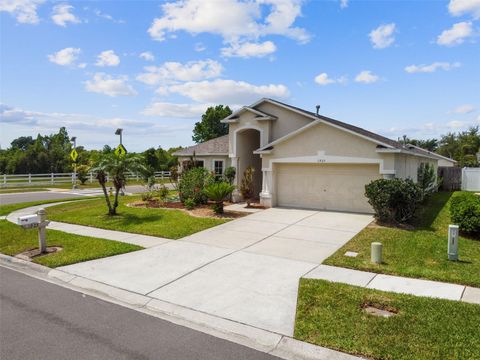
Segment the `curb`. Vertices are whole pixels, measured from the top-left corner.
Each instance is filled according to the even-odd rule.
[[[6,255],[0,253],[0,265],[36,278],[45,281],[112,303],[162,319],[178,325],[183,326],[241,345],[288,360],[306,359],[311,360],[353,360],[362,358],[297,340],[290,337],[194,310],[153,298],[110,286],[105,284],[57,270]]]

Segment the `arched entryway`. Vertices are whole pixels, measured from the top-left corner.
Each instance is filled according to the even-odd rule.
[[[255,197],[258,197],[262,189],[262,162],[259,154],[254,154],[254,151],[261,147],[261,134],[259,130],[248,128],[236,132],[235,137],[235,142],[236,146],[235,153],[237,160],[237,187],[239,188],[245,171],[249,166],[253,166],[255,170],[254,175],[254,191]]]

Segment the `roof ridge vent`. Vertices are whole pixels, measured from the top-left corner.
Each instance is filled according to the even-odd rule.
[[[316,105],[316,115],[319,116],[320,105]]]

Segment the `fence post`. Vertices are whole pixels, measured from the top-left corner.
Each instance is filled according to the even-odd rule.
[[[6,184],[7,182],[7,176],[5,173],[3,176],[3,183]]]
[[[51,173],[51,183],[53,186],[54,182],[54,173]]]
[[[94,173],[90,172],[90,181],[89,179],[90,183],[93,183],[93,174]]]
[[[29,174],[28,178],[29,180],[29,184],[31,184],[31,175],[29,172],[28,176]]]

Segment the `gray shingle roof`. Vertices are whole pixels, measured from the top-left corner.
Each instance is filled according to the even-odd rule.
[[[173,153],[174,156],[192,156],[195,151],[195,155],[213,154],[212,155],[228,154],[229,150],[229,138],[227,134],[223,136],[219,137],[209,140],[208,141],[191,146]]]

